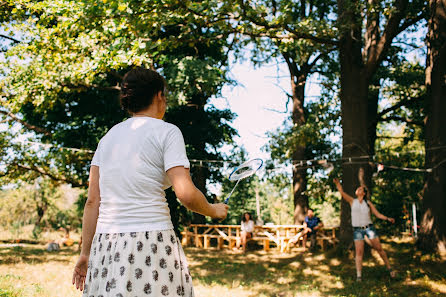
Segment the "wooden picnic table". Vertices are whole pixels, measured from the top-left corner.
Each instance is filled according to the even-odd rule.
[[[237,242],[241,240],[241,225],[198,224],[192,224],[184,228],[182,242],[183,246],[191,245],[192,241],[196,247],[207,249],[210,247],[210,239],[214,237],[217,241],[217,248],[222,249],[226,242],[229,249],[234,248]],[[250,240],[262,242],[264,251],[270,251],[270,244],[275,244],[279,252],[289,251],[292,243],[297,241],[302,238],[303,225],[263,225],[254,227],[253,237]],[[335,230],[336,227],[328,227],[321,230],[320,242],[323,249],[325,248],[325,242],[328,241],[334,245],[336,239]]]

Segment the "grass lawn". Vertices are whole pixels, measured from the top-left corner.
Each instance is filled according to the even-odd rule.
[[[274,250],[268,253],[258,250],[252,250],[244,254],[231,251],[204,250],[193,248],[185,248],[194,282],[196,296],[202,297],[213,296],[223,297],[230,296],[353,296],[446,296],[446,261],[416,252],[410,239],[404,239],[383,239],[385,248],[393,265],[398,272],[398,277],[393,280],[389,279],[388,274],[377,258],[377,254],[373,252],[371,257],[365,261],[362,283],[356,283],[353,257],[339,257],[334,250],[325,252],[304,253],[299,249],[295,249],[289,254],[276,254]],[[64,248],[57,252],[46,252],[44,245],[34,244],[0,244],[0,297],[13,296],[81,296],[71,285],[71,272],[78,255],[77,248]]]

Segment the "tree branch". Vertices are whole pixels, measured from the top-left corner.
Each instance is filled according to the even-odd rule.
[[[414,25],[423,19],[425,19],[427,15],[427,13],[426,9],[425,9],[421,11],[420,15],[417,15],[416,17],[409,19],[408,19],[405,21],[403,23],[399,28],[397,35],[402,32],[404,31],[411,26]]]
[[[21,41],[9,36],[2,34],[0,34],[0,38],[4,38],[12,41],[15,43],[21,43]]]
[[[55,181],[58,181],[70,184],[74,187],[84,187],[85,185],[84,183],[71,179],[64,177],[60,177],[48,172],[41,168],[36,166],[28,166],[15,163],[16,164],[11,164],[11,165],[24,170],[33,171],[46,176]]]
[[[394,10],[391,14],[388,20],[387,24],[381,37],[375,46],[371,48],[367,56],[367,60],[366,64],[367,74],[369,79],[375,73],[377,68],[383,59],[385,54],[389,48],[393,39],[399,32],[400,27],[399,25],[407,9],[408,4],[408,0],[397,0],[394,6]]]
[[[27,128],[36,132],[41,133],[47,136],[52,136],[52,134],[49,130],[30,124],[23,120],[19,118],[14,114],[8,111],[0,110],[0,113],[6,115],[6,116],[11,118],[12,120],[17,122],[21,124]]]
[[[71,89],[79,89],[83,90],[88,89],[95,88],[99,90],[112,91],[120,91],[120,89],[119,85],[113,86],[102,86],[94,84],[90,85],[76,84],[78,85],[70,84],[65,84],[63,83],[60,85]]]
[[[331,48],[326,51],[322,52],[308,65],[309,69],[312,69],[314,67],[318,60],[331,52],[337,48],[335,47],[333,47]]]
[[[411,119],[399,116],[389,116],[385,118],[382,118],[378,121],[383,122],[388,122],[395,121],[404,122],[411,125],[422,126],[420,127],[424,126],[424,123],[422,121],[418,121]]]
[[[242,14],[245,19],[255,25],[263,28],[269,30],[273,29],[281,31],[285,30],[291,33],[287,38],[300,39],[304,39],[313,41],[317,43],[324,44],[337,45],[338,41],[325,36],[315,36],[308,33],[297,31],[289,27],[288,24],[273,24],[257,16],[253,17],[246,13],[247,7],[243,0],[239,1],[239,3],[242,8]],[[268,37],[275,39],[280,39],[284,38],[282,34],[278,35],[269,33],[263,36]],[[253,33],[240,32],[243,34],[251,35]]]
[[[291,76],[292,81],[294,81],[293,77],[297,77],[300,75],[300,71],[297,66],[297,65],[292,59],[286,52],[282,52],[282,56],[283,56],[288,66]]]
[[[377,114],[377,119],[378,121],[386,114],[390,112],[398,109],[401,107],[405,106],[407,107],[415,103],[419,100],[420,100],[420,97],[418,97],[414,99],[407,99],[403,100],[392,106],[383,110]]]
[[[377,135],[377,138],[390,139],[400,139],[404,140],[417,141],[424,142],[424,139],[414,138],[407,137],[403,136],[389,136],[381,135]]]

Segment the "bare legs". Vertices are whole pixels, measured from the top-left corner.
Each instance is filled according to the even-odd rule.
[[[382,247],[382,246],[378,237],[370,240],[372,248],[373,248],[378,252],[380,256],[383,260],[387,269],[389,270],[390,274],[390,275],[393,279],[396,275],[396,272],[392,270],[386,253]]]
[[[306,245],[308,234],[309,233],[313,232],[312,231],[311,229],[307,227],[307,229],[306,227],[303,231],[303,246],[305,252],[306,249]]]
[[[355,260],[357,276],[359,278],[361,278],[362,272],[362,267],[364,248],[364,240],[356,240],[354,241],[355,245]],[[372,248],[376,250],[384,262],[386,267],[390,272],[390,276],[393,277],[395,276],[395,272],[391,271],[391,267],[386,253],[382,247],[382,246],[378,237],[369,240]]]
[[[237,248],[239,248],[241,243],[242,247],[243,252],[247,251],[246,250],[246,246],[248,239],[250,239],[252,236],[252,234],[248,232],[244,231],[242,231],[241,234],[241,238],[240,242],[237,242]]]
[[[362,265],[364,249],[364,240],[356,240],[354,241],[355,247],[355,261],[356,267],[357,277],[359,280],[362,276]]]

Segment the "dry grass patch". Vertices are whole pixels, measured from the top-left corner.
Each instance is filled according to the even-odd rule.
[[[220,297],[257,296],[263,297],[334,296],[446,296],[446,262],[438,257],[422,255],[414,249],[412,242],[408,240],[384,241],[385,247],[399,274],[398,279],[390,280],[384,267],[373,257],[366,259],[363,274],[364,279],[362,283],[355,283],[355,271],[353,258],[338,256],[334,250],[326,252],[305,253],[297,249],[289,254],[266,253],[262,251],[250,251],[246,254],[231,251],[203,250],[192,248],[185,248],[194,282],[196,295],[201,297],[216,296]],[[71,284],[71,272],[78,255],[77,247],[63,248],[57,252],[47,252],[43,244],[0,244],[0,297],[13,296],[65,297],[80,296]]]

